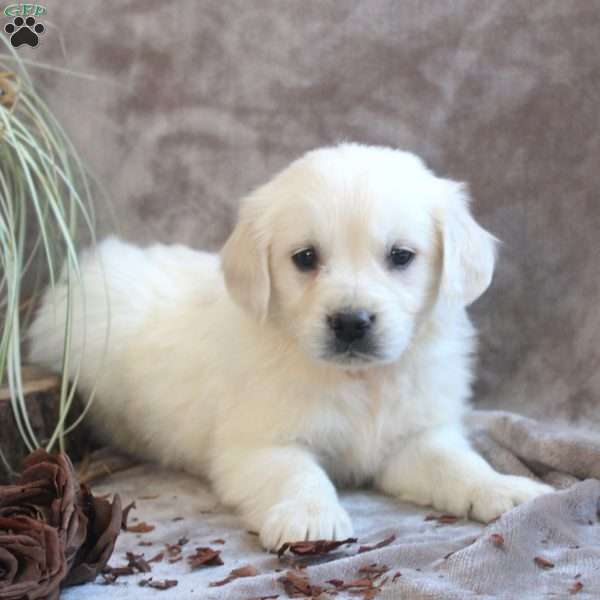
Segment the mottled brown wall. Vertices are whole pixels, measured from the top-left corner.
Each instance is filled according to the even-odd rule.
[[[49,26],[40,47],[22,54],[96,77],[92,80],[48,73],[38,77],[51,102],[115,202],[121,234],[134,241],[181,241],[197,247],[217,248],[231,229],[238,197],[307,149],[345,139],[404,147],[422,155],[438,171],[470,182],[480,220],[504,241],[495,284],[473,311],[483,333],[481,375],[476,391],[480,404],[544,415],[600,420],[600,32],[600,2],[553,0],[170,0],[47,0]]]

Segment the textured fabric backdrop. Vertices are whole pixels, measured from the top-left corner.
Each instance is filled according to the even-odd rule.
[[[42,71],[37,77],[50,102],[114,201],[120,233],[129,240],[179,242],[216,249],[232,229],[238,198],[307,149],[344,140],[391,145],[418,152],[439,173],[470,182],[478,218],[504,242],[493,287],[472,311],[482,331],[480,377],[475,388],[477,404],[536,416],[600,421],[600,2],[552,0],[264,0],[253,2],[245,0],[47,0],[46,31],[38,48],[19,48],[23,56],[93,76],[94,80]],[[104,218],[103,232],[114,229]]]

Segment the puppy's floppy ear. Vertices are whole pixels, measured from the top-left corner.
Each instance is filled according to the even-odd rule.
[[[232,297],[237,304],[260,321],[264,320],[267,313],[270,295],[270,280],[268,255],[269,241],[265,230],[258,225],[260,216],[251,198],[247,198],[243,201],[238,222],[233,232],[221,250],[221,263],[227,288]]]
[[[476,222],[469,211],[470,198],[465,184],[447,180],[441,180],[445,190],[442,195],[441,220],[443,251],[443,266],[441,284],[441,293],[468,306],[484,293],[491,283],[495,260],[497,239]]]

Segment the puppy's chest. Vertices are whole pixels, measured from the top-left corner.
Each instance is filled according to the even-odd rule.
[[[402,443],[404,438],[420,426],[418,415],[407,406],[411,391],[405,382],[394,381],[386,382],[361,382],[339,389],[334,396],[321,401],[319,410],[320,416],[314,419],[312,429],[307,436],[308,443],[318,455],[324,467],[333,478],[341,484],[358,485],[366,482],[373,477],[385,461]]]

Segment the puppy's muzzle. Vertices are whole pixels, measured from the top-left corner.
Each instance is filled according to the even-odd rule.
[[[336,340],[342,343],[351,344],[366,337],[375,319],[375,315],[370,313],[365,310],[359,310],[350,312],[339,312],[327,317],[327,321],[329,326],[334,332]]]

